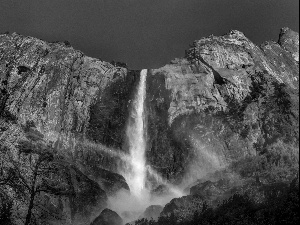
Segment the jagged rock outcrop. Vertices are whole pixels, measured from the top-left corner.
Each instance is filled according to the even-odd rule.
[[[0,145],[0,161],[1,165],[0,188],[0,192],[6,196],[12,201],[14,210],[11,213],[11,218],[15,224],[24,224],[23,218],[29,215],[27,210],[31,207],[31,214],[37,224],[49,223],[58,224],[85,224],[90,222],[90,218],[96,213],[107,206],[108,198],[106,192],[102,189],[98,183],[88,177],[82,172],[69,160],[57,152],[53,147],[43,140],[43,136],[32,124],[28,124],[22,128],[28,140],[23,140],[17,144],[18,153],[17,158],[13,158],[13,154],[7,146]]]
[[[39,130],[43,133],[46,139],[54,142],[60,139],[73,137],[77,134],[84,134],[91,130],[89,121],[93,116],[93,110],[90,111],[91,106],[96,107],[96,101],[99,100],[100,107],[105,108],[105,103],[101,102],[99,95],[102,99],[108,98],[104,91],[110,92],[106,88],[113,85],[120,86],[120,82],[126,79],[126,68],[116,67],[106,62],[86,56],[82,53],[63,43],[48,43],[34,38],[21,36],[15,33],[11,35],[0,35],[1,85],[1,111],[8,111],[12,114],[18,117],[18,122],[34,121]]]
[[[254,155],[258,151],[279,140],[292,146],[296,147],[299,142],[298,124],[299,120],[299,64],[297,57],[299,46],[299,34],[286,28],[281,31],[279,43],[267,42],[260,47],[256,46],[240,32],[234,30],[223,36],[219,37],[212,36],[195,41],[190,49],[186,53],[186,57],[174,60],[169,64],[161,68],[150,71],[148,79],[149,143],[148,159],[153,166],[168,177],[173,177],[188,170],[192,171],[196,168],[201,168],[203,174],[218,169],[223,168],[231,162],[247,155]],[[191,160],[195,162],[191,167],[187,169],[191,164]]]
[[[279,36],[279,40],[278,42],[281,47],[282,47],[291,54],[295,61],[299,63],[299,34],[286,27],[284,28],[282,28]]]
[[[219,175],[214,173],[211,177],[204,179],[199,180],[189,188],[189,193],[190,195],[199,197],[208,204],[215,207],[219,204],[224,200],[234,194],[240,192],[242,193],[242,189],[247,186],[246,182],[242,181],[235,176],[230,175],[225,173]],[[249,183],[259,186],[259,184],[252,180]]]
[[[66,43],[50,43],[31,37],[25,37],[15,33],[11,35],[6,34],[0,35],[0,145],[5,151],[0,153],[6,154],[5,149],[9,149],[15,161],[20,161],[20,153],[17,145],[23,140],[27,140],[27,135],[23,128],[30,124],[30,129],[34,128],[31,135],[41,139],[58,151],[59,156],[69,162],[69,166],[56,169],[62,173],[56,175],[58,180],[63,184],[67,183],[68,189],[56,195],[63,196],[58,198],[54,195],[49,195],[50,202],[62,201],[62,207],[53,211],[63,211],[68,218],[64,219],[66,224],[73,224],[88,221],[95,208],[99,211],[106,206],[107,194],[113,194],[122,188],[128,189],[125,179],[120,175],[116,173],[119,158],[110,156],[107,152],[107,146],[114,146],[118,148],[122,145],[122,134],[116,130],[122,130],[125,123],[127,100],[129,98],[131,85],[125,85],[135,82],[134,72],[128,73],[126,68],[113,66],[112,64],[96,59],[85,56],[82,52],[75,50]],[[52,205],[44,201],[47,208],[52,209]],[[99,145],[95,142],[101,142],[106,145]],[[120,105],[120,99],[125,99]],[[118,144],[113,140],[119,140]],[[70,165],[74,169],[68,169]]]
[[[54,143],[62,151],[68,152],[75,156],[81,155],[81,159],[85,159],[83,163],[104,165],[103,168],[116,172],[116,165],[109,155],[101,153],[101,148],[92,142],[99,142],[109,146],[121,147],[123,143],[122,131],[126,122],[128,100],[130,96],[131,85],[135,79],[134,72],[128,73],[126,68],[113,66],[112,64],[96,59],[85,56],[82,52],[75,50],[70,46],[60,42],[48,43],[35,38],[22,36],[15,33],[11,35],[0,35],[0,115],[11,115],[17,118],[17,124],[24,124],[28,121],[33,121],[38,131],[44,135],[44,140]],[[24,137],[19,125],[11,124],[2,130],[0,141],[2,145],[12,146]],[[89,157],[95,154],[99,156]]]
[[[123,225],[123,221],[121,217],[115,212],[109,209],[104,209],[101,213],[91,224],[92,225]]]
[[[104,190],[101,189],[98,183],[92,180],[87,177],[74,166],[70,168],[66,167],[61,167],[58,169],[62,170],[63,175],[61,181],[70,181],[68,189],[69,193],[65,196],[67,197],[70,209],[69,208],[71,220],[70,219],[71,224],[82,224],[82,223],[86,224],[90,220],[91,216],[107,206],[107,195]],[[69,209],[62,208],[65,211]],[[48,197],[52,197],[53,202],[53,195]],[[62,192],[62,197],[64,194]]]
[[[160,205],[152,205],[148,207],[147,207],[143,214],[139,217],[140,219],[145,218],[149,220],[154,219],[152,220],[157,220],[159,218],[161,211],[162,213],[163,207]]]
[[[191,220],[194,214],[197,210],[201,210],[202,207],[204,202],[202,198],[198,196],[197,196],[187,195],[189,196],[184,196],[180,198],[175,198],[173,199],[165,206],[160,215],[160,217],[174,217],[174,223],[175,221],[179,222],[182,221]]]
[[[295,127],[298,122],[298,111],[299,62],[297,58],[299,53],[299,35],[287,28],[281,30],[279,42],[266,42],[260,47],[256,46],[239,31],[233,31],[221,37],[212,36],[195,41],[186,54],[185,58],[173,60],[170,64],[158,69],[150,70],[147,82],[148,136],[149,147],[147,155],[149,163],[170,179],[185,171],[186,164],[196,151],[202,157],[195,157],[199,165],[208,170],[224,167],[230,161],[256,152],[256,145],[263,145],[281,138],[294,144],[298,143],[299,136]],[[16,34],[11,35],[1,35],[0,57],[1,61],[1,111],[9,113],[18,118],[18,123],[23,124],[27,121],[34,121],[35,125],[48,141],[56,142],[60,149],[71,150],[76,158],[85,159],[81,164],[102,164],[103,168],[115,172],[119,160],[102,152],[97,153],[95,145],[89,141],[119,148],[124,144],[124,129],[127,119],[128,105],[138,72],[115,66],[100,60],[90,58],[62,43],[50,43]],[[3,140],[16,143],[23,136],[17,126],[12,125],[2,133]],[[264,112],[273,111],[272,117]],[[84,145],[82,139],[88,140],[88,144]],[[268,105],[263,102],[273,102]]]
[[[183,58],[174,60],[169,64],[161,68],[149,70],[147,78],[147,96],[146,100],[147,122],[147,162],[165,178],[176,184],[181,183],[181,178],[185,177],[184,182],[201,177],[210,172],[224,168],[248,156],[260,155],[266,152],[277,152],[282,150],[296,158],[299,152],[299,34],[287,28],[282,28],[278,42],[270,41],[263,43],[260,47],[251,42],[243,33],[234,30],[221,37],[212,36],[195,41]],[[79,183],[70,186],[78,188],[74,195],[84,202],[84,193],[91,188],[95,191],[93,196],[105,196],[116,192],[121,189],[129,189],[124,178],[118,174],[118,168],[122,162],[118,154],[127,151],[124,138],[129,106],[140,71],[133,71],[96,59],[85,56],[82,52],[75,50],[66,43],[51,43],[13,33],[0,35],[0,146],[10,150],[14,158],[18,160],[18,142],[28,139],[23,127],[30,123],[36,132],[36,138],[40,138],[59,152],[59,157],[67,160],[75,171],[71,180],[79,179]],[[213,183],[199,184],[195,191],[200,202],[204,201],[199,195],[207,194],[206,187],[211,195],[218,195],[220,190]],[[189,201],[194,211],[193,196],[171,202],[183,201],[181,208]],[[80,215],[82,207],[75,204],[75,215]],[[163,211],[169,212],[173,211],[168,205]],[[159,192],[161,188],[157,185],[152,185]],[[81,182],[86,184],[87,188],[80,186]],[[93,207],[93,197],[89,201]]]

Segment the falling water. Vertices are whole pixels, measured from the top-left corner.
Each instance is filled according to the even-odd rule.
[[[139,199],[142,199],[145,190],[146,172],[146,166],[145,153],[146,145],[144,127],[145,129],[144,112],[144,104],[146,93],[146,80],[147,70],[145,69],[140,72],[140,80],[137,91],[130,114],[130,117],[126,132],[128,140],[129,145],[130,157],[130,164],[131,168],[130,173],[126,175],[127,179],[126,179],[129,186],[132,194]]]
[[[130,189],[130,193],[121,190],[116,194],[112,196],[109,196],[109,208],[115,211],[121,215],[124,222],[130,222],[136,220],[145,210],[149,205],[164,205],[175,197],[181,197],[184,193],[174,186],[170,184],[159,175],[156,171],[152,169],[150,165],[146,165],[145,153],[146,147],[145,131],[146,129],[144,108],[145,110],[146,84],[147,69],[143,69],[140,74],[140,80],[131,107],[130,115],[128,121],[126,133],[129,150],[129,155],[120,155],[121,159],[124,160],[124,164],[121,164],[120,169],[121,174],[125,177],[127,183]],[[147,181],[147,175],[166,187],[167,187],[170,192],[163,195],[159,195],[151,194],[151,180]]]

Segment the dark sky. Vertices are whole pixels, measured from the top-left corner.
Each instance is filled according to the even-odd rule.
[[[280,28],[287,26],[299,33],[299,0],[0,0],[0,33],[8,31],[36,37],[47,41],[68,40],[74,48],[81,50],[87,55],[109,61],[113,60],[127,62],[130,68],[134,69],[143,68],[156,68],[167,63],[173,58],[183,56],[186,48],[195,40],[211,34],[222,35],[233,29],[238,29],[254,42],[259,44],[266,40],[272,39],[277,41]]]

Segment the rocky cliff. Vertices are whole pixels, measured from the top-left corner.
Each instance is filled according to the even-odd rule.
[[[223,36],[219,37],[212,36],[195,41],[190,49],[186,51],[186,57],[174,60],[169,64],[161,68],[151,70],[148,83],[149,135],[149,150],[148,158],[152,164],[162,172],[166,170],[168,175],[179,173],[187,168],[194,161],[193,166],[202,169],[195,172],[199,173],[210,171],[224,167],[234,161],[249,155],[253,155],[270,145],[279,141],[292,146],[297,146],[299,142],[298,124],[299,120],[299,63],[298,59],[299,51],[299,35],[287,28],[282,28],[278,43],[270,41],[263,44],[259,47],[254,44],[240,32],[234,30]]]
[[[9,168],[14,168],[14,162],[25,164],[24,171],[20,176],[26,176],[31,183],[31,177],[27,177],[30,170],[31,156],[39,157],[39,153],[27,151],[22,159],[24,152],[20,151],[19,143],[25,140],[33,141],[27,136],[34,136],[39,145],[46,145],[59,151],[58,155],[53,156],[58,171],[66,171],[64,176],[55,172],[56,179],[67,183],[70,187],[66,190],[61,188],[53,193],[49,193],[51,199],[59,198],[63,203],[64,214],[68,217],[65,221],[73,223],[90,220],[93,212],[92,208],[97,207],[97,215],[102,206],[106,206],[107,194],[111,194],[122,188],[129,189],[122,175],[116,174],[118,160],[105,153],[107,146],[121,147],[123,135],[121,131],[125,122],[127,104],[134,79],[134,72],[127,72],[126,68],[113,66],[112,64],[88,57],[81,52],[74,49],[66,43],[49,43],[30,37],[25,37],[15,33],[11,35],[0,35],[0,123],[0,135],[1,157],[4,169],[4,174],[9,178]],[[88,211],[82,212],[83,207]],[[62,158],[68,162],[61,162]],[[22,201],[17,204],[22,206]],[[16,195],[11,197],[17,199]],[[72,165],[76,165],[75,170]],[[44,199],[40,201],[48,201]]]
[[[195,41],[187,51],[184,58],[176,59],[161,68],[149,70],[147,78],[147,95],[146,100],[147,122],[147,162],[164,177],[175,184],[182,185],[200,178],[209,173],[227,168],[246,158],[272,151],[276,152],[288,149],[287,155],[293,159],[297,158],[299,138],[299,34],[287,28],[283,28],[280,33],[278,42],[268,41],[259,46],[255,45],[243,33],[234,30],[221,37],[212,36]],[[29,166],[28,152],[20,152],[20,145],[24,140],[49,146],[55,150],[54,162],[58,162],[58,168],[66,168],[66,175],[56,175],[61,179],[68,180],[69,189],[73,190],[69,194],[48,193],[51,198],[58,195],[62,205],[58,207],[70,212],[68,223],[75,223],[75,218],[81,218],[79,203],[71,204],[87,193],[92,193],[84,203],[92,208],[101,205],[102,210],[106,205],[106,196],[128,187],[123,177],[117,173],[121,162],[119,155],[111,154],[111,150],[121,153],[127,151],[124,139],[129,108],[139,73],[120,66],[85,56],[82,52],[75,50],[66,42],[48,43],[44,41],[14,33],[0,35],[0,140],[2,159],[19,161],[20,154],[26,154],[25,164]],[[90,217],[78,224],[92,222]],[[4,170],[3,174],[9,177],[9,173]],[[8,165],[5,161],[0,165]]]

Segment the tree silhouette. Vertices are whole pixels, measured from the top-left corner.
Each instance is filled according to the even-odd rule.
[[[22,204],[21,208],[24,214],[25,220],[24,225],[29,225],[35,217],[33,218],[33,212],[36,205],[35,203],[36,197],[43,193],[57,195],[68,194],[68,190],[62,186],[65,184],[57,182],[60,177],[58,161],[55,159],[56,151],[51,145],[43,141],[42,135],[27,124],[28,125],[24,129],[26,133],[27,139],[22,141],[17,145],[18,151],[18,156],[14,155],[7,147],[0,147],[0,191],[3,193],[7,193],[13,191],[14,195],[14,199]],[[49,216],[57,217],[57,215],[51,215]]]

